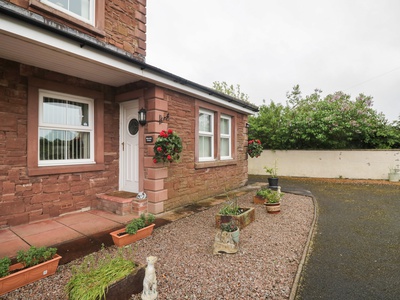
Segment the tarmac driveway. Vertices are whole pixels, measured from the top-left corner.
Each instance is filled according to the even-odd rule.
[[[309,190],[316,199],[318,207],[318,217],[315,230],[308,257],[305,263],[295,299],[299,300],[326,299],[350,300],[357,299],[386,299],[400,299],[400,183],[390,184],[386,182],[372,181],[332,180],[289,178],[280,178],[279,185],[286,191]]]

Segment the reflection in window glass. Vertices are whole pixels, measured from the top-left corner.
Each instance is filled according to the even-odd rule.
[[[86,132],[80,132],[57,130],[39,129],[39,146],[40,160],[55,160],[78,159],[90,159],[90,133]]]

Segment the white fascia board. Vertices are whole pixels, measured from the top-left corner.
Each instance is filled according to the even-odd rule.
[[[149,82],[174,90],[182,92],[203,100],[209,102],[232,109],[236,111],[250,115],[256,113],[252,110],[241,106],[235,103],[231,103],[218,97],[214,96],[178,82],[175,82],[166,76],[162,76],[152,69],[141,68],[140,66],[116,56],[99,50],[86,45],[82,46],[76,41],[41,28],[29,24],[17,19],[3,15],[0,21],[0,32],[41,46],[58,52],[63,55],[67,55],[71,56],[124,73],[131,76],[133,75]]]

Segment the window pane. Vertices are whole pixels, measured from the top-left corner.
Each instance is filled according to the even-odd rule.
[[[43,122],[53,124],[66,124],[67,108],[67,101],[63,100],[45,97],[44,96],[43,103],[43,114],[42,118]]]
[[[43,102],[43,114],[42,118],[44,123],[53,124],[57,124],[79,126],[89,126],[89,105],[86,103],[81,103],[46,97],[44,97]]]
[[[61,130],[54,130],[40,129],[39,134],[40,139],[39,144],[40,160],[58,160],[65,159],[65,142],[66,132]]]
[[[212,151],[211,142],[211,137],[207,137],[201,136],[199,138],[199,157],[211,157],[211,149]]]
[[[220,126],[221,134],[225,134],[228,135],[230,134],[229,129],[229,119],[224,118],[220,118],[222,119],[219,121],[221,121]]]
[[[90,159],[90,133],[86,132],[80,132],[59,130],[43,129],[39,129],[39,139],[40,137],[39,146],[40,160],[54,160],[77,159]]]
[[[90,20],[90,13],[93,3],[94,0],[41,0],[41,2],[45,3],[52,6],[57,9],[58,7],[62,11],[70,12],[71,13],[83,18],[83,19]]]
[[[220,155],[223,156],[230,156],[229,149],[230,149],[229,144],[229,138],[221,138],[220,141],[221,145],[219,146],[221,147],[220,150]]]
[[[69,137],[67,142],[68,146],[67,153],[68,151],[68,159],[89,159],[90,157],[90,134],[86,132],[67,132],[67,137]]]
[[[199,118],[199,130],[205,132],[212,132],[211,127],[211,115],[202,113],[200,113]]]
[[[80,103],[68,101],[68,108],[67,112],[68,120],[68,125],[80,126],[82,125],[87,126],[89,125],[89,121],[88,111],[89,105],[84,103]]]

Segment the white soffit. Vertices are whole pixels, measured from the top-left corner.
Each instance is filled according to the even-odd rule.
[[[162,76],[152,69],[143,69],[138,65],[118,57],[93,48],[89,46],[81,46],[78,42],[35,26],[29,24],[8,16],[2,15],[0,22],[0,57],[45,69],[116,87],[140,80],[146,81],[191,95],[197,98],[242,112],[248,114],[254,114],[254,111],[234,103],[230,103],[227,101],[172,80],[166,76]]]

